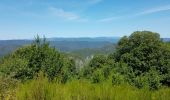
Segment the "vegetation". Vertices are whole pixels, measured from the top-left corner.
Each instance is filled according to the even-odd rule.
[[[115,50],[115,45],[113,44],[109,44],[111,45],[104,46],[100,48],[88,48],[75,50],[71,52],[68,53],[72,55],[72,56],[76,56],[82,59],[82,60],[86,60],[92,56],[100,54],[104,54],[107,55],[111,53]]]
[[[49,42],[50,46],[57,48],[59,51],[63,52],[67,52],[75,54],[79,56],[79,54],[85,56],[93,53],[93,54],[102,52],[103,54],[103,50],[107,52],[112,51],[114,50],[109,50],[113,47],[115,47],[112,45],[116,44],[119,39],[120,38],[51,38],[53,39],[49,38],[46,40]],[[26,45],[30,45],[32,42],[32,40],[0,40],[0,57],[11,53],[18,48],[20,48]],[[87,53],[83,53],[84,50]],[[85,50],[88,49],[89,49],[89,51]]]
[[[116,52],[114,57],[115,61],[121,61],[127,64],[128,64],[128,66],[133,72],[136,78],[137,77],[146,79],[145,81],[148,80],[148,84],[149,84],[151,88],[157,88],[161,85],[159,84],[166,85],[170,84],[169,76],[170,74],[170,46],[163,42],[162,42],[158,33],[153,33],[148,31],[138,32],[139,31],[135,32],[130,36],[128,37],[124,37],[119,41],[117,49],[117,52]]]
[[[61,81],[65,82],[68,78],[66,77],[71,76],[75,73],[74,63],[71,59],[67,59],[64,55],[60,53],[53,48],[49,47],[49,45],[45,40],[42,40],[38,37],[37,37],[31,46],[27,46],[19,49],[9,56],[3,59],[2,58],[1,69],[1,73],[5,75],[9,75],[12,79],[13,78],[19,79],[23,81],[29,79],[33,79],[33,77],[37,77],[36,76],[39,71],[42,71],[48,76],[49,80],[52,80],[56,78],[57,77],[61,79]]]
[[[38,36],[32,44],[18,49],[11,54],[2,58],[0,61],[0,76],[2,77],[0,80],[1,88],[0,92],[1,96],[1,99],[7,98],[21,100],[56,100],[60,99],[69,100],[92,100],[97,99],[108,100],[123,100],[121,99],[139,100],[143,99],[150,100],[168,100],[170,95],[170,90],[169,86],[170,82],[170,44],[162,41],[158,33],[155,33],[147,31],[138,31],[133,33],[128,37],[126,36],[120,39],[116,47],[116,51],[110,54],[99,54],[92,57],[93,58],[81,66],[76,62],[78,58],[70,54],[65,54],[58,51],[54,48],[49,45],[45,38],[42,41]]]
[[[141,89],[136,88],[127,84],[115,85],[109,84],[109,82],[105,82],[100,84],[93,84],[86,80],[74,80],[67,83],[63,85],[64,84],[56,83],[52,83],[47,80],[47,78],[40,77],[40,78],[36,80],[32,80],[20,86],[17,90],[16,96],[17,100],[125,100],[123,99],[130,100],[169,100],[170,89],[168,88],[162,88],[157,91],[149,91],[151,90],[145,88]]]

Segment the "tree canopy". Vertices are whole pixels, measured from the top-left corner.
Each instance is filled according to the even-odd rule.
[[[33,42],[31,45],[23,47],[20,48],[8,56],[4,57],[1,62],[0,65],[1,66],[0,69],[1,74],[8,75],[14,78],[23,80],[30,79],[31,79],[37,76],[37,74],[41,71],[45,73],[48,76],[49,80],[52,80],[56,78],[63,82],[65,82],[68,78],[74,74],[75,74],[76,69],[75,68],[75,64],[73,60],[65,55],[59,52],[54,48],[50,47],[48,42],[46,42],[45,37],[43,40],[41,39],[37,36],[37,37]]]
[[[133,33],[129,36],[130,37],[125,36],[121,38],[117,45],[116,50],[112,55],[111,53],[108,57],[102,56],[96,56],[90,61],[89,66],[85,68],[84,72],[86,76],[87,72],[91,77],[95,77],[96,80],[96,76],[100,76],[105,75],[104,73],[104,69],[107,69],[106,73],[111,77],[112,83],[114,83],[127,82],[140,88],[141,87],[147,86],[151,88],[152,89],[156,89],[160,87],[162,83],[162,85],[169,85],[170,83],[170,46],[168,43],[164,43],[161,39],[159,34],[157,33],[152,32],[148,31],[137,31]],[[86,70],[88,69],[89,71]],[[98,70],[103,70],[101,71]]]

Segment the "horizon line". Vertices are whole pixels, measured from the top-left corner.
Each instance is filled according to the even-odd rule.
[[[87,38],[91,39],[100,38],[121,38],[124,36],[101,36],[91,37],[85,36],[87,37],[81,36],[83,37],[79,36],[81,37],[44,37],[47,39],[56,39],[54,38],[59,39],[76,39]],[[34,40],[35,38],[36,37],[32,38],[21,38],[7,39],[0,39],[0,41],[4,41],[17,40]],[[160,39],[164,39],[162,38],[166,39],[166,38],[170,39],[170,37],[160,37]],[[42,39],[41,36],[40,38]]]

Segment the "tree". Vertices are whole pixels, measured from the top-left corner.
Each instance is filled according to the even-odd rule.
[[[117,49],[114,55],[112,55],[115,60],[116,61],[120,62],[121,61],[127,64],[128,64],[129,68],[131,68],[135,74],[136,76],[140,76],[145,73],[148,73],[152,68],[156,69],[161,75],[169,75],[170,63],[169,65],[170,59],[170,50],[168,46],[163,42],[162,42],[158,33],[151,32],[147,31],[138,31],[133,33],[128,37],[123,37],[118,43]],[[165,84],[167,84],[167,79],[165,79],[161,81]],[[169,76],[165,77],[167,78]]]
[[[23,80],[31,79],[37,76],[37,74],[41,71],[45,73],[49,79],[49,80],[53,80],[56,78],[60,78],[64,83],[67,79],[66,76],[69,77],[75,74],[75,65],[74,61],[69,58],[65,55],[59,52],[54,48],[50,47],[49,43],[48,42],[47,43],[45,37],[43,40],[38,37],[40,36],[37,36],[37,37],[30,46],[27,46],[20,48],[14,52],[9,56],[3,59],[0,64],[1,68],[0,67],[0,72],[5,73],[3,74],[11,75],[11,77]],[[64,82],[63,80],[64,78]]]

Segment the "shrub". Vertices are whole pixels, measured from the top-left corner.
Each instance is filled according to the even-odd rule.
[[[37,74],[41,71],[43,71],[47,76],[49,80],[53,80],[57,77],[63,80],[62,82],[66,82],[68,78],[65,77],[70,77],[72,76],[76,73],[75,62],[65,55],[57,51],[56,49],[49,46],[49,43],[44,40],[41,40],[38,36],[33,43],[29,46],[27,46],[20,48],[10,55],[11,56],[6,57],[1,61],[0,66],[0,72],[6,75],[10,75],[13,78],[19,79],[23,81],[28,79],[32,79],[37,76]]]

